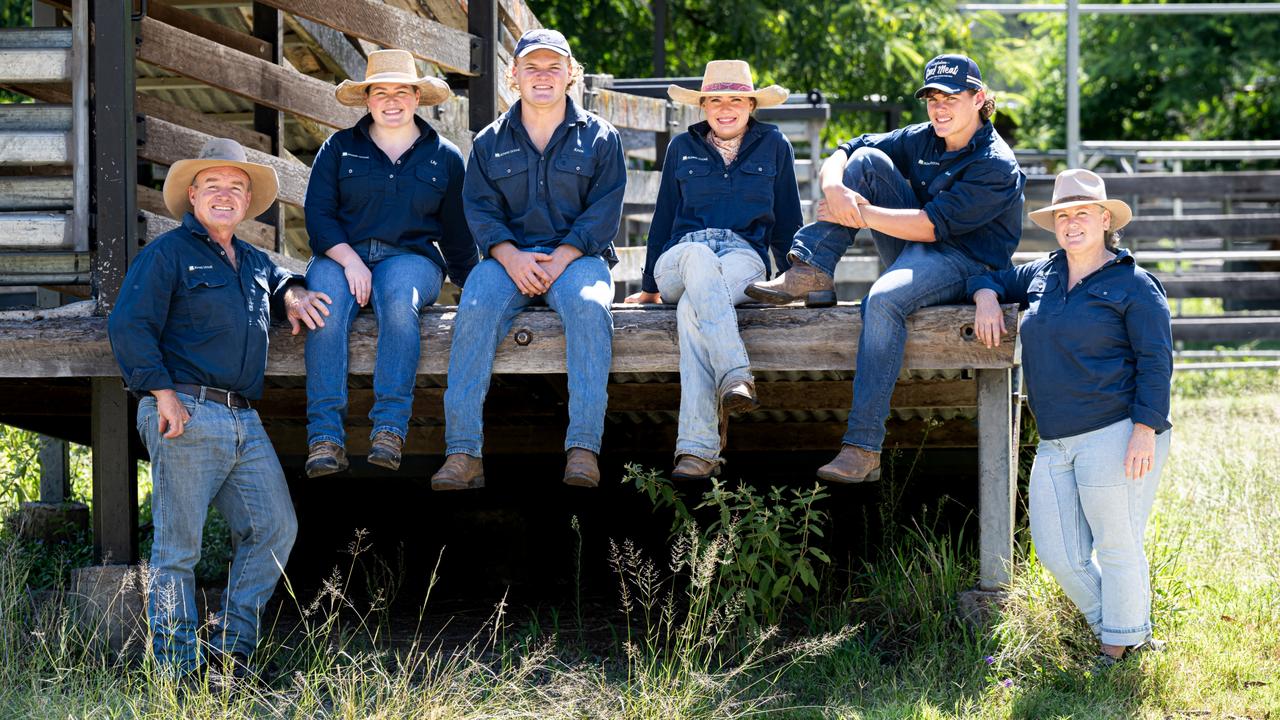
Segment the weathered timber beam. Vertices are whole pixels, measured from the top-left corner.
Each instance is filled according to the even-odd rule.
[[[139,156],[151,161],[166,165],[171,165],[181,159],[197,157],[202,146],[211,136],[201,132],[154,117],[148,117],[146,121],[146,141],[138,149]],[[301,162],[278,157],[259,151],[245,148],[248,161],[270,165],[276,170],[279,180],[279,201],[300,207],[304,205],[307,182],[309,181],[309,168]]]
[[[68,136],[67,132],[63,131],[26,132],[2,131],[0,135],[0,163],[7,165],[34,166],[39,165],[66,165],[70,163]]]
[[[979,584],[981,590],[996,590],[1007,586],[1011,578],[1014,545],[1013,541],[1017,479],[1016,447],[1013,435],[1012,373],[1010,369],[987,368],[977,370],[978,397],[979,513],[980,536],[979,541],[980,575]]]
[[[1211,316],[1207,317],[1176,317],[1172,319],[1172,331],[1174,340],[1194,342],[1245,342],[1257,340],[1280,340],[1280,316]]]
[[[1267,300],[1280,298],[1280,272],[1241,272],[1190,273],[1177,275],[1169,273],[1155,273],[1171,298],[1220,298],[1242,300]]]
[[[335,128],[349,127],[361,118],[365,111],[339,105],[334,98],[331,84],[283,66],[268,62],[149,18],[143,18],[141,25],[142,43],[138,49],[138,59],[246,98],[254,102],[316,121]]]
[[[71,224],[66,213],[0,213],[0,249],[7,250],[25,249],[38,250],[74,250],[74,240],[70,232]]]
[[[83,283],[87,282],[91,268],[91,257],[89,253],[36,251],[23,253],[7,252],[0,252],[0,285],[9,286]]]
[[[179,223],[166,215],[162,216],[142,209],[140,213],[144,218],[146,225],[145,241],[149,242],[165,232],[177,227]],[[268,247],[260,247],[274,263],[291,271],[300,274],[305,273],[306,262],[277,252]],[[261,229],[267,227],[257,223],[253,223],[260,228],[254,231],[257,233],[259,242],[263,242],[261,235],[265,232],[270,232],[269,228],[265,231]]]
[[[343,33],[327,26],[307,19],[286,14],[285,19],[287,24],[302,41],[311,48],[320,61],[324,65],[340,79],[363,79],[366,60],[348,40]]]
[[[32,104],[0,104],[0,132],[52,132],[56,131],[67,132],[72,128],[72,113],[70,105],[60,104],[46,104],[42,103]]]
[[[0,47],[0,83],[49,83],[68,82],[71,77],[69,49],[37,49]],[[5,33],[13,31],[6,28]]]
[[[148,17],[174,27],[269,62],[273,61],[273,51],[270,44],[252,36],[196,14],[176,7],[161,0],[149,0],[146,5]]]
[[[68,210],[72,207],[73,188],[71,176],[15,176],[13,177],[0,177],[0,212]]]
[[[258,0],[265,4],[383,46],[389,48],[403,49],[450,72],[471,75],[470,50],[471,36],[467,33],[374,0],[345,0],[339,3],[328,0]]]
[[[656,200],[661,180],[661,173],[656,171],[627,170],[627,180],[624,198],[624,204],[631,205],[642,205],[651,206],[656,204]]]
[[[773,371],[854,370],[861,319],[857,305],[843,304],[832,308],[746,307],[738,309],[740,331],[755,369]],[[117,372],[107,344],[104,322],[92,319],[69,322],[53,321],[0,322],[0,377],[56,377],[113,375]],[[1012,367],[1016,337],[1011,336],[997,348],[986,349],[972,332],[973,306],[944,306],[923,309],[909,317],[904,369],[995,368]],[[672,372],[678,370],[678,349],[674,307],[614,305],[613,372]],[[545,308],[523,311],[498,349],[494,372],[510,374],[565,373],[563,330],[557,315]],[[432,307],[422,313],[423,350],[417,372],[445,376],[456,308]],[[271,339],[267,374],[275,376],[304,376],[304,333],[292,337],[285,328],[274,328]],[[375,319],[363,315],[356,320],[351,334],[349,371],[354,374],[372,375],[377,339]],[[1016,333],[1016,307],[1005,306],[1005,325]]]

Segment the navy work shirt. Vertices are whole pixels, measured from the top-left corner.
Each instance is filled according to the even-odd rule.
[[[720,154],[705,138],[711,126],[705,121],[691,125],[688,131],[673,139],[667,150],[654,214],[651,222],[642,287],[645,292],[659,292],[653,272],[659,256],[688,233],[711,228],[728,229],[747,240],[760,256],[765,268],[769,267],[768,251],[771,247],[778,269],[784,272],[790,264],[786,257],[794,235],[802,223],[801,206],[794,168],[794,152],[790,143],[777,127],[750,118],[736,160],[726,167]]]
[[[1127,418],[1162,432],[1170,428],[1169,414],[1172,367],[1172,346],[1170,314],[1164,289],[1156,278],[1138,266],[1127,250],[1120,250],[1114,259],[1069,289],[1066,254],[1060,250],[1039,261],[970,278],[966,284],[969,296],[985,287],[995,291],[1004,302],[1015,302],[1025,309],[1020,332],[1030,402],[1042,439],[1057,439],[1092,431]]]
[[[862,135],[839,146],[849,155],[859,147],[876,148],[886,153],[909,183],[921,207],[933,225],[936,241],[957,247],[968,256],[993,268],[1007,268],[1021,237],[1025,179],[1012,151],[989,122],[985,120],[964,149],[948,151],[942,138],[937,137],[930,123],[920,123],[886,133]]]
[[[290,283],[303,281],[301,277],[273,264],[268,256],[239,238],[232,238],[239,269],[234,269],[217,242],[211,239],[202,225],[188,211],[181,226],[163,234],[143,248],[129,267],[119,298],[108,320],[109,340],[127,386],[134,393],[173,388],[176,383],[188,383],[235,391],[253,400],[262,396],[272,301],[277,301],[277,311],[282,313],[282,296]]]
[[[418,116],[413,116],[421,136],[393,163],[369,136],[373,118],[366,114],[354,127],[335,132],[320,148],[313,163],[305,201],[306,226],[313,255],[320,256],[337,244],[354,244],[371,239],[425,256],[446,272],[453,282],[461,287],[479,258],[462,208],[463,160],[459,149]]]
[[[620,224],[626,179],[625,161],[619,134],[607,121],[578,107],[571,97],[567,99],[565,118],[540,154],[522,124],[520,101],[476,135],[466,173],[463,196],[468,220],[480,252],[487,257],[494,245],[507,241],[522,249],[551,248],[568,243],[588,256],[599,256],[613,264],[618,260],[612,245]]]

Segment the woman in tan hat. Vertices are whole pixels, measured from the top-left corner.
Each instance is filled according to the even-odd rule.
[[[758,405],[747,352],[739,334],[734,306],[747,301],[745,286],[768,276],[770,248],[778,268],[785,270],[791,239],[803,220],[794,169],[794,150],[777,126],[759,122],[752,117],[754,109],[781,104],[789,92],[776,84],[756,90],[748,63],[735,59],[708,62],[699,91],[672,85],[668,93],[674,101],[701,106],[706,118],[672,140],[665,157],[656,208],[651,225],[641,292],[627,297],[628,303],[676,302],[680,349],[681,404],[674,479],[702,480],[719,473],[727,413],[753,410]]]
[[[1136,265],[1131,253],[1118,247],[1118,233],[1133,215],[1125,202],[1107,198],[1103,179],[1088,170],[1072,169],[1057,176],[1051,205],[1029,215],[1038,226],[1055,233],[1061,249],[1043,260],[969,279],[967,290],[977,304],[975,331],[988,348],[999,343],[1004,327],[999,301],[1018,303],[1025,310],[1020,331],[1030,402],[1041,437],[1030,478],[1030,525],[1038,555],[1083,614],[1101,643],[1100,666],[1109,666],[1133,649],[1158,649],[1162,644],[1151,637],[1149,570],[1143,546],[1143,534],[1171,441],[1169,415],[1172,356],[1170,317],[1164,290],[1156,278]]]
[[[321,288],[333,299],[333,321],[306,339],[309,453],[305,471],[312,478],[346,469],[344,419],[347,403],[348,333],[359,308],[372,301],[380,328],[375,368],[370,463],[397,470],[410,417],[414,382],[421,348],[419,309],[436,301],[445,273],[460,287],[477,261],[477,251],[462,210],[463,159],[457,147],[414,113],[417,107],[441,104],[452,95],[447,85],[437,78],[419,76],[413,57],[402,49],[371,52],[364,81],[343,80],[334,93],[342,105],[367,107],[368,113],[353,127],[335,133],[316,153],[306,197],[306,224],[313,256],[307,275],[308,287]]]

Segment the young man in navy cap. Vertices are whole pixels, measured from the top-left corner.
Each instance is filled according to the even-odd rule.
[[[482,487],[482,412],[498,343],[506,336],[516,315],[525,307],[543,302],[558,313],[564,326],[569,397],[569,426],[565,437],[566,463],[564,483],[594,488],[600,480],[597,460],[603,431],[611,353],[613,290],[609,267],[618,260],[611,244],[619,228],[626,178],[625,162],[619,134],[608,122],[580,108],[566,93],[583,73],[562,33],[541,28],[525,33],[515,47],[509,79],[521,97],[508,111],[476,135],[465,175],[463,201],[470,228],[484,259],[473,270],[461,295],[452,344],[446,396],[446,462],[431,480],[436,491]]]
[[[860,228],[868,228],[886,269],[861,304],[863,325],[859,341],[853,401],[840,455],[817,471],[819,479],[847,483],[879,479],[880,454],[892,392],[900,370],[906,338],[905,319],[919,307],[964,301],[967,277],[1007,266],[1020,239],[1025,178],[1012,152],[989,121],[994,108],[976,62],[964,55],[939,55],[926,65],[923,85],[915,95],[925,102],[929,121],[886,133],[863,135],[841,145],[822,165],[820,179],[824,194],[816,222],[798,230],[790,250],[791,268],[773,281],[752,284],[745,292],[755,299],[780,305],[803,299],[809,307],[835,304],[833,279],[837,264]]]

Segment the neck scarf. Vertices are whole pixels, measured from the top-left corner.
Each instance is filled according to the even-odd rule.
[[[711,145],[718,151],[722,158],[726,167],[732,164],[737,156],[745,134],[745,127],[743,132],[732,138],[728,139],[721,139],[712,131],[708,131],[706,138]]]

